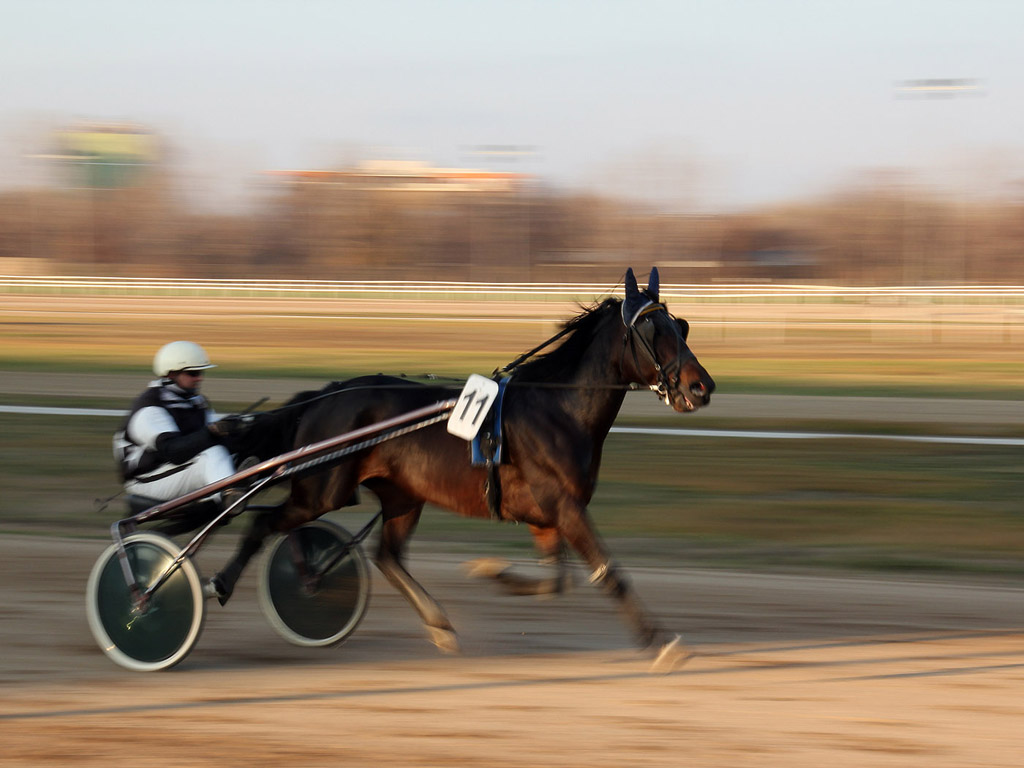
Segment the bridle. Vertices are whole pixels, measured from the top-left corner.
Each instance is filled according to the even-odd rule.
[[[672,405],[670,397],[670,379],[672,375],[678,375],[684,363],[696,357],[684,344],[681,333],[677,331],[675,339],[676,343],[676,354],[666,365],[662,365],[654,351],[654,343],[657,333],[651,315],[663,311],[675,327],[675,320],[668,311],[667,306],[661,302],[650,301],[635,314],[627,326],[623,338],[623,352],[629,342],[635,369],[639,375],[640,369],[638,346],[653,365],[657,378],[657,383],[648,385],[666,405]],[[684,348],[687,353],[684,358]]]

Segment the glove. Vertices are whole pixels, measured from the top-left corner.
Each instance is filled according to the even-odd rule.
[[[234,440],[242,437],[248,433],[255,424],[255,415],[228,415],[207,425],[209,432],[220,441]]]

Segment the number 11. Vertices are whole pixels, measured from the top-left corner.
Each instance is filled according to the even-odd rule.
[[[475,399],[477,402],[477,413],[470,419],[470,423],[475,425],[483,416],[483,408],[489,399],[488,395],[484,393],[478,396],[478,390],[471,390],[465,394],[465,405],[458,417],[460,421],[466,421],[466,415]]]

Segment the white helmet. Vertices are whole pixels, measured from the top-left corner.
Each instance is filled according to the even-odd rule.
[[[154,357],[153,368],[155,374],[162,377],[166,377],[172,372],[184,370],[203,370],[215,367],[202,347],[191,341],[173,341],[160,348]]]

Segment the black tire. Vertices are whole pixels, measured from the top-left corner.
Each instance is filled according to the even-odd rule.
[[[347,638],[357,627],[367,609],[370,589],[369,571],[362,550],[345,529],[331,522],[318,520],[299,527],[274,542],[263,559],[258,587],[261,608],[272,627],[286,640],[294,645],[320,647],[338,644]],[[319,577],[314,587],[307,586],[302,571],[315,572],[331,563],[342,550],[345,554]]]
[[[186,558],[152,595],[144,612],[133,613],[134,604],[123,574],[116,544],[111,544],[99,557],[90,573],[86,593],[86,604],[89,626],[100,648],[117,664],[136,671],[154,671],[169,668],[182,661],[194,647],[205,621],[205,604],[200,577],[192,561]],[[131,567],[140,589],[144,589],[157,578],[182,550],[174,541],[158,533],[142,532],[125,537],[124,543]]]

